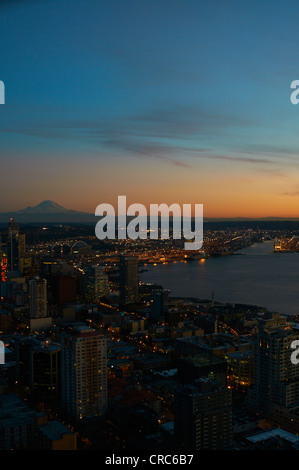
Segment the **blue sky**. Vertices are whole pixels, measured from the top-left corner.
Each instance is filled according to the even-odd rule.
[[[118,195],[125,194],[131,202],[152,203],[161,202],[204,203],[206,216],[249,215],[298,215],[299,174],[298,153],[299,107],[290,104],[290,82],[299,78],[299,64],[297,48],[299,4],[295,1],[248,1],[154,0],[148,1],[54,0],[2,1],[0,7],[0,80],[4,81],[6,89],[6,104],[0,107],[0,166],[5,178],[1,185],[0,211],[18,209],[50,199],[67,207],[93,212],[96,206],[102,202],[114,203]]]

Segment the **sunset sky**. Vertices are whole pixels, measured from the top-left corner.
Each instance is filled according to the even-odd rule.
[[[203,204],[205,217],[255,217],[272,216],[299,217],[299,107],[290,103],[291,82],[299,78],[298,29],[299,3],[295,1],[136,0],[13,0],[0,2],[0,79],[5,83],[6,104],[0,106],[0,151],[1,185],[0,211],[17,210],[50,199],[65,207],[94,213],[97,205],[104,202],[116,204],[118,195],[126,195],[129,203],[182,203]]]

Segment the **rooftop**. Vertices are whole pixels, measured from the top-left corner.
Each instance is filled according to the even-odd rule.
[[[247,437],[247,438],[250,442],[255,443],[278,437],[279,437],[294,444],[295,443],[299,444],[299,436],[296,436],[296,435],[284,430],[280,428],[275,428],[267,430],[266,430]]]

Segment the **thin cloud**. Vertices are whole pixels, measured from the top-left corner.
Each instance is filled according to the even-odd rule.
[[[273,164],[273,162],[269,160],[265,159],[257,158],[250,158],[241,156],[239,157],[228,156],[218,155],[213,155],[209,158],[215,159],[219,159],[237,162],[242,162],[258,164]]]
[[[254,158],[243,156],[221,155],[211,153],[211,154],[204,153],[204,151],[203,150],[191,149],[186,150],[192,153],[198,153],[201,158],[211,159],[218,160],[223,160],[237,162],[245,163],[264,164],[273,164],[272,160],[261,158]]]
[[[253,155],[262,155],[269,156],[272,158],[286,158],[294,161],[298,161],[299,153],[299,148],[288,148],[277,146],[270,146],[261,144],[259,145],[253,145],[249,143],[247,149],[240,149],[238,150],[244,154]]]
[[[266,175],[275,177],[283,179],[285,179],[289,177],[279,169],[267,168],[259,168],[255,170],[259,173],[262,173]]]
[[[296,197],[299,196],[299,185],[295,184],[289,190],[284,192],[280,192],[279,195],[284,196],[292,197]]]
[[[219,139],[228,134],[238,134],[239,130],[256,125],[251,121],[235,116],[207,112],[195,106],[184,106],[168,103],[163,106],[130,116],[117,116],[106,118],[101,117],[92,120],[83,118],[75,119],[47,119],[37,122],[33,121],[25,127],[23,125],[0,129],[1,133],[10,133],[42,138],[54,141],[67,140],[89,146],[89,151],[107,150],[114,155],[136,156],[161,160],[180,167],[191,168],[193,158],[209,160],[219,160],[260,165],[273,165],[272,156],[277,155],[280,149],[270,148],[263,148],[263,154],[259,148],[254,146],[235,155],[237,149],[231,149],[229,145],[221,144],[224,152],[220,154],[214,149]],[[195,142],[209,142],[208,146],[194,146]]]

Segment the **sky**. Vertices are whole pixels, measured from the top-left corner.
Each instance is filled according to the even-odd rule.
[[[118,195],[126,195],[129,203],[204,204],[204,217],[299,217],[299,106],[290,103],[291,81],[299,79],[298,30],[299,6],[297,1],[136,0],[1,0],[0,5],[0,79],[5,85],[5,105],[0,105],[0,212],[11,211],[35,205],[48,198],[67,208],[94,213],[96,206],[102,203],[117,204]]]

